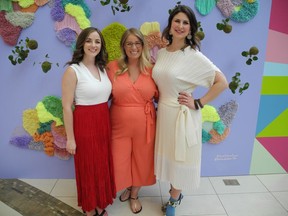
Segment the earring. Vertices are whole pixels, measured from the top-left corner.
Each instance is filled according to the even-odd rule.
[[[188,34],[186,38],[189,40],[193,39],[192,38],[192,36],[189,32],[189,36]]]

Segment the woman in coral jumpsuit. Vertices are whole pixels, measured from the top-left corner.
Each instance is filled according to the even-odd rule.
[[[119,191],[125,189],[119,198],[123,202],[129,200],[130,202],[131,211],[136,214],[142,210],[142,206],[138,199],[138,192],[142,186],[152,185],[156,182],[154,172],[154,148],[155,126],[155,109],[153,100],[158,94],[156,86],[151,76],[151,68],[148,51],[144,42],[144,38],[140,31],[134,28],[125,31],[120,42],[123,57],[119,60],[113,61],[108,64],[107,71],[112,84],[112,104],[110,109],[110,113],[112,129],[112,151],[115,174],[116,190]]]

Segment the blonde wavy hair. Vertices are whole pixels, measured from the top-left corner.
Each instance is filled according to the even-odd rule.
[[[133,35],[137,37],[140,41],[142,44],[142,52],[139,61],[140,69],[141,73],[147,74],[147,68],[152,67],[152,65],[150,62],[150,55],[144,36],[141,32],[141,31],[135,28],[128,28],[123,34],[120,42],[120,46],[122,55],[118,61],[119,70],[115,73],[115,79],[120,75],[128,71],[128,57],[125,51],[124,47],[128,36]]]

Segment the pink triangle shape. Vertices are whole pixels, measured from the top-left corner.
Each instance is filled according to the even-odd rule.
[[[264,147],[277,161],[288,173],[288,137],[266,137],[264,138],[257,138],[257,139]]]

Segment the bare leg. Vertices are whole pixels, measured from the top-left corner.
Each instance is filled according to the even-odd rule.
[[[93,210],[85,213],[87,214],[85,215],[90,216],[94,216],[96,212],[94,211],[96,210]]]
[[[170,194],[173,199],[178,200],[178,199],[180,195],[182,190],[177,189],[175,188],[171,185],[171,187]]]
[[[130,199],[131,193],[131,188],[133,187],[129,187],[125,189],[120,196],[119,199],[121,202],[124,202]]]
[[[182,193],[181,195],[181,191],[182,190],[174,188],[171,184],[170,195],[171,195],[170,198],[165,207],[166,216],[175,216],[175,208],[180,204],[183,197]]]
[[[138,198],[138,194],[140,189],[142,188],[140,187],[132,186],[131,191],[130,201],[130,205],[132,212],[136,214],[140,212],[142,210],[142,206]]]

